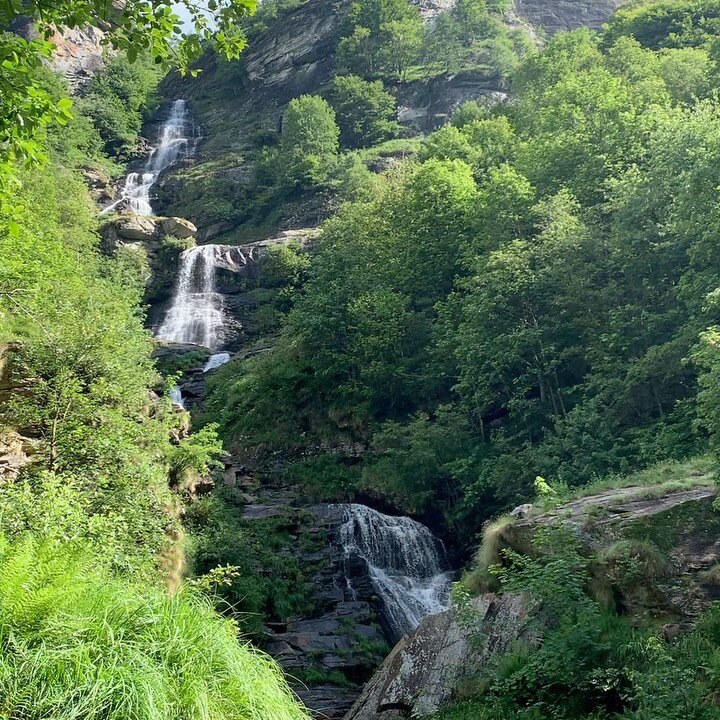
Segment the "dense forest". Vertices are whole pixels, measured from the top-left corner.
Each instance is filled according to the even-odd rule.
[[[360,689],[389,650],[373,614],[371,635],[354,637],[364,659],[348,673],[314,664],[290,675],[258,648],[276,628],[314,612],[311,569],[286,549],[296,541],[314,558],[327,533],[303,526],[311,507],[358,503],[427,524],[443,539],[455,564],[451,614],[483,661],[427,715],[443,720],[709,720],[720,716],[720,565],[715,556],[720,520],[696,496],[670,519],[648,520],[650,509],[622,511],[641,523],[607,531],[609,510],[591,508],[577,525],[564,521],[597,494],[641,489],[634,501],[675,507],[674,493],[710,491],[720,448],[720,100],[720,3],[716,0],[640,0],[621,6],[599,30],[583,27],[546,36],[503,0],[458,0],[427,15],[410,0],[361,0],[343,4],[327,80],[276,103],[282,121],[250,128],[235,106],[245,53],[311,0],[215,0],[207,5],[129,0],[119,7],[101,0],[0,2],[0,164],[0,719],[190,720],[286,720],[311,717],[295,693],[299,681]],[[190,158],[173,170],[181,184],[158,182],[164,209],[204,227],[216,224],[224,247],[242,247],[317,220],[310,242],[273,245],[245,283],[255,315],[223,364],[203,371],[203,392],[189,411],[172,396],[215,349],[163,342],[151,320],[160,270],[174,276],[195,239],[166,234],[145,244],[107,241],[127,215],[114,210],[123,176],[152,151],[145,139],[180,88],[208,127],[243,137],[247,177],[207,173]],[[264,480],[302,506],[302,523],[270,515],[251,526],[222,468],[250,456]],[[105,59],[78,90],[52,67],[59,26],[102,31]],[[419,131],[402,114],[417,88],[440,87],[462,78],[491,84],[493,90],[455,104],[447,121]],[[482,626],[477,604],[518,596],[527,604],[522,629]],[[198,140],[228,162],[224,136]],[[361,697],[351,719],[391,716],[364,710]],[[702,554],[684,534],[702,534]],[[488,650],[494,631],[508,641]],[[385,710],[413,713],[401,703]]]

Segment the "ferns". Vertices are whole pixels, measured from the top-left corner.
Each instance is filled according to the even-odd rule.
[[[93,567],[92,558],[73,546],[43,543],[27,537],[13,546],[0,538],[0,719],[14,720],[302,720],[307,716],[292,697],[276,665],[266,656],[238,642],[235,624],[216,615],[204,598],[188,590],[169,596],[158,587],[135,587]]]

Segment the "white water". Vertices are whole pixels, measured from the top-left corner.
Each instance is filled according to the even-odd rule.
[[[181,261],[177,285],[172,304],[157,334],[158,338],[169,342],[198,344],[211,348],[217,347],[221,341],[224,318],[222,296],[215,288],[216,250],[215,245],[204,245],[191,248],[183,252],[180,257]]]
[[[184,400],[181,389],[177,385],[170,387],[169,393],[169,397],[172,402],[177,404],[184,408]]]
[[[195,147],[195,129],[190,119],[185,100],[180,99],[173,102],[169,116],[160,129],[157,146],[149,156],[142,172],[134,172],[127,175],[120,198],[102,211],[101,215],[107,214],[119,208],[126,208],[139,215],[152,215],[150,192],[161,172],[182,158],[192,154]]]
[[[340,540],[346,554],[357,554],[367,562],[371,581],[375,590],[383,600],[385,613],[392,630],[400,637],[415,628],[424,617],[448,608],[451,578],[442,544],[427,527],[409,518],[388,516],[360,504],[347,505],[343,524],[340,530]]]
[[[210,356],[204,367],[202,372],[206,373],[217,368],[226,363],[230,360],[230,353],[224,352],[219,352],[221,353],[216,353]]]

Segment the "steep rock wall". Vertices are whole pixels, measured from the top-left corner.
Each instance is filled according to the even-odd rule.
[[[536,27],[541,28],[549,35],[561,30],[570,30],[584,26],[598,29],[625,0],[515,0],[515,10],[518,15]]]

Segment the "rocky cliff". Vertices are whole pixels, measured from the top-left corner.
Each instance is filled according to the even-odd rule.
[[[205,136],[195,159],[180,163],[170,172],[164,174],[157,185],[158,208],[162,214],[187,216],[201,228],[200,241],[216,239],[231,243],[260,239],[279,228],[284,229],[316,225],[334,210],[332,197],[316,192],[286,201],[280,209],[271,206],[258,226],[244,226],[251,217],[262,217],[263,209],[253,191],[254,167],[262,146],[277,140],[283,108],[293,98],[303,94],[324,92],[336,66],[334,54],[351,0],[309,0],[288,11],[252,41],[240,61],[224,62],[213,54],[206,55],[201,64],[201,75],[196,79],[171,78],[162,89],[167,97],[187,97]],[[459,103],[482,96],[503,97],[506,90],[499,78],[481,69],[454,75],[396,83],[400,120],[412,133],[427,132],[446,122]],[[583,25],[598,26],[618,4],[616,0],[518,0],[514,16],[522,23],[532,23],[550,33]],[[452,0],[421,0],[418,4],[428,21],[451,4]]]
[[[107,48],[102,44],[106,34],[100,29],[87,24],[86,26],[69,28],[65,27],[55,28],[50,38],[55,47],[51,66],[68,80],[71,90],[76,91],[93,76],[102,65]],[[35,26],[29,17],[20,15],[10,27],[12,31],[28,39],[36,37],[38,33]]]
[[[560,30],[570,30],[584,26],[598,29],[625,0],[515,0],[515,9],[518,15],[536,27],[543,29],[549,36]]]

